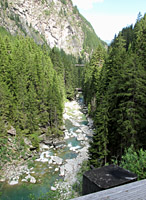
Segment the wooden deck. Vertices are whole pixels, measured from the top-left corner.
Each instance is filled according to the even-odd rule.
[[[116,187],[109,189],[94,193],[80,197],[73,199],[74,200],[146,200],[146,179],[143,180],[139,181],[138,181],[131,183]]]

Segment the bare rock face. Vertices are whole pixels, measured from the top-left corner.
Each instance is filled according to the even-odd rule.
[[[37,42],[41,44],[46,40],[48,44],[51,48],[55,46],[63,49],[66,53],[75,55],[75,56],[79,55],[83,48],[84,38],[85,36],[81,25],[83,22],[79,14],[75,12],[72,2],[69,0],[65,0],[65,4],[60,0],[14,0],[16,1],[11,0],[7,0],[8,4],[5,8],[1,4],[0,7],[1,16],[0,21],[0,25],[3,26],[13,34],[20,33],[24,35],[28,34],[27,35],[34,38]]]

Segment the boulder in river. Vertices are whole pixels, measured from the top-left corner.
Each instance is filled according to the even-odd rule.
[[[31,183],[36,183],[36,179],[32,176],[29,174],[29,175],[25,177],[25,180],[29,181]]]
[[[76,133],[82,133],[82,130],[80,129],[78,129],[77,128]]]
[[[54,164],[61,165],[63,163],[63,159],[57,156],[51,156],[51,158],[54,163]]]
[[[52,186],[51,185],[51,190],[54,191],[56,191],[57,188]]]
[[[69,139],[70,134],[69,133],[66,129],[64,132],[65,137],[64,135],[64,139]]]
[[[43,162],[48,162],[49,159],[47,158],[51,157],[50,154],[50,152],[48,151],[44,151],[46,152],[42,152],[40,156],[41,157],[37,159],[34,161],[42,162],[45,163]]]
[[[64,165],[60,167],[60,172],[59,176],[64,176],[65,174],[65,169]]]
[[[81,146],[77,146],[75,147],[70,147],[70,150],[76,152],[76,150],[81,148]]]
[[[84,135],[80,133],[80,134],[77,135],[77,140],[80,141],[85,140],[85,139]]]
[[[27,179],[23,179],[20,181],[24,182],[28,182],[28,180]]]
[[[55,172],[58,172],[59,170],[59,168],[55,168]]]
[[[8,183],[10,184],[8,185],[14,185],[18,184],[19,180],[19,177],[16,177],[12,178],[11,181],[10,179]]]

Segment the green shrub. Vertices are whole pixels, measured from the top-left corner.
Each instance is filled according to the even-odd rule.
[[[39,151],[39,144],[40,140],[38,136],[39,136],[39,133],[35,132],[37,133],[31,134],[31,141],[34,148],[35,146],[38,151]]]
[[[54,127],[51,129],[52,135],[56,136],[55,135],[59,137],[63,135],[63,132],[57,128]]]
[[[120,166],[134,173],[138,176],[138,180],[146,178],[146,151],[145,151],[142,149],[141,149],[137,152],[135,151],[133,146],[131,146],[125,153],[122,157],[120,164]]]
[[[75,14],[79,13],[77,6],[74,6],[73,9],[73,13]]]

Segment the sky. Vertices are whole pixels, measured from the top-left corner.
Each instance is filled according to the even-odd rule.
[[[92,25],[96,33],[102,40],[106,41],[110,41],[115,38],[114,37],[116,33],[116,36],[122,29],[123,28],[128,26],[132,24],[134,25],[136,21],[139,12],[141,12],[142,16],[146,13],[146,0],[72,0],[74,5],[78,5],[77,6],[80,12]]]

